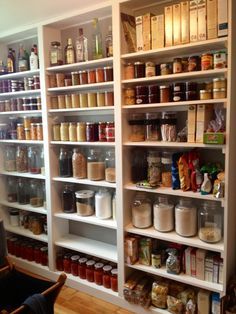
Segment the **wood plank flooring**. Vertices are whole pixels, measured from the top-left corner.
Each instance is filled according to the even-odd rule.
[[[54,313],[57,314],[134,314],[134,313],[121,308],[119,306],[111,304],[84,293],[65,286],[64,286],[61,291],[58,297],[54,307]]]

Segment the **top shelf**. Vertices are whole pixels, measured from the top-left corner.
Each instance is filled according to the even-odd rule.
[[[148,57],[152,59],[156,59],[157,57],[161,57],[165,56],[165,58],[170,57],[176,57],[176,55],[185,55],[194,53],[195,54],[202,53],[203,51],[207,51],[225,49],[227,46],[228,37],[223,37],[221,38],[197,42],[181,45],[179,45],[157,49],[150,50],[146,51],[142,51],[131,53],[124,54],[120,57],[125,60],[134,59],[143,59]]]
[[[49,72],[67,72],[73,70],[77,70],[75,71],[86,69],[99,67],[113,65],[113,57],[108,57],[110,58],[104,58],[96,60],[91,60],[86,62],[82,62],[71,64],[62,65],[58,66],[48,67],[47,70]]]
[[[3,75],[0,75],[0,82],[1,80],[12,79],[18,79],[26,77],[31,77],[35,75],[39,75],[39,69],[37,70],[32,70],[20,72],[11,73]]]

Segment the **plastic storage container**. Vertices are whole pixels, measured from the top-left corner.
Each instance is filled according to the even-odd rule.
[[[75,192],[76,200],[76,204],[77,214],[80,216],[89,216],[94,214],[94,191],[90,190],[80,190],[82,191],[77,191]]]

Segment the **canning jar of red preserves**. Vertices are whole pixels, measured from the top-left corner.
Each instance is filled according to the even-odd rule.
[[[93,260],[88,260],[86,263],[86,280],[90,282],[94,282],[94,269],[95,261]]]
[[[72,254],[68,253],[64,255],[63,260],[63,269],[65,273],[71,273],[71,255]]]
[[[118,278],[117,280],[118,270],[115,268],[111,270],[111,289],[116,292],[118,291]]]
[[[103,283],[103,268],[104,264],[102,263],[96,263],[94,266],[95,270],[94,271],[94,280],[97,285],[102,285]]]
[[[79,259],[79,277],[82,279],[86,279],[86,266],[87,258],[83,257]]]
[[[79,275],[78,272],[78,268],[80,256],[78,255],[72,255],[71,258],[71,273],[73,276],[77,276]]]
[[[111,289],[111,273],[112,267],[109,265],[107,265],[103,267],[103,285],[104,287],[109,289],[110,287]]]

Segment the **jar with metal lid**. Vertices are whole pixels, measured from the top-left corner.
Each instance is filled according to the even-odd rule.
[[[213,89],[213,99],[222,99],[226,98],[226,89],[224,88],[216,88],[218,89]]]
[[[133,79],[134,77],[134,64],[132,63],[128,63],[124,65],[124,79]]]
[[[103,92],[98,92],[96,93],[97,105],[98,107],[102,107],[105,106],[105,93]]]
[[[109,66],[107,66],[103,68],[104,70],[104,81],[106,81],[104,82],[113,81],[113,67]]]
[[[211,53],[205,53],[201,55],[201,70],[203,71],[213,69],[213,54]]]
[[[41,169],[40,154],[39,149],[36,147],[30,146],[28,149],[28,171],[33,174],[37,174],[41,173]]]
[[[38,235],[42,234],[44,230],[43,227],[43,222],[41,218],[39,217],[34,217],[32,220],[32,231],[34,235]]]
[[[9,213],[10,217],[10,225],[14,227],[18,227],[20,225],[19,214],[19,210],[17,209],[10,209]]]
[[[118,274],[118,270],[117,268],[113,268],[111,271],[111,287],[112,291],[117,292],[118,292],[118,278],[117,280]]]
[[[157,231],[162,232],[169,232],[173,230],[174,228],[174,205],[169,202],[168,203],[168,198],[165,196],[159,196],[157,202],[156,200],[153,206],[154,222],[154,227]]]
[[[115,125],[113,121],[109,121],[111,122],[107,122],[106,125],[105,131],[106,137],[106,141],[109,142],[114,142],[115,140]]]
[[[82,179],[87,178],[87,162],[86,158],[82,152],[77,148],[75,148],[74,150],[73,148],[72,163],[73,177],[78,179]]]
[[[86,280],[90,282],[94,282],[94,266],[96,262],[93,260],[88,260],[86,263]]]
[[[111,287],[111,274],[112,266],[108,265],[105,265],[103,268],[103,286],[108,289],[112,288]]]
[[[96,93],[88,93],[88,107],[96,107],[97,105],[97,98]]]
[[[17,192],[17,197],[18,203],[24,205],[29,203],[30,196],[30,192],[29,188],[28,183],[25,179],[21,178],[18,179]]]
[[[44,202],[44,198],[42,185],[40,181],[39,183],[39,180],[31,180],[30,185],[30,205],[34,207],[42,207]]]
[[[187,199],[181,198],[175,208],[175,229],[176,233],[180,235],[180,236],[187,237],[195,236],[197,231],[197,210],[195,206],[192,203],[191,199]]]
[[[80,71],[79,72],[79,80],[81,85],[88,84],[88,74],[86,70],[82,70]]]
[[[182,58],[174,58],[173,65],[173,74],[180,73],[182,73]]]
[[[134,63],[134,78],[141,78],[145,77],[145,64],[144,62],[140,62],[138,61]]]
[[[89,107],[88,106],[88,95],[85,93],[80,93],[79,96],[80,107],[83,108]]]
[[[160,86],[160,103],[164,103],[172,101],[171,100],[171,90],[169,85],[164,85]]]
[[[60,133],[61,141],[69,141],[69,123],[67,122],[62,122],[60,128]]]
[[[156,75],[155,67],[155,63],[153,62],[146,62],[145,65],[145,77],[152,77]]]
[[[62,208],[63,212],[68,213],[75,213],[76,211],[76,204],[74,188],[72,184],[66,184],[62,192]]]
[[[15,171],[16,171],[16,149],[14,145],[9,145],[5,147],[4,152],[5,157],[4,160],[4,167],[5,171],[10,171],[8,172]]]
[[[103,92],[105,93],[105,106],[114,106],[114,92],[112,91],[107,91]]]
[[[71,177],[72,175],[72,158],[71,154],[68,150],[64,148],[60,148],[59,163],[59,176],[62,177]]]
[[[218,51],[214,52],[213,56],[214,60],[213,62],[214,66],[214,69],[219,69],[226,68],[227,66],[227,55],[226,51]]]
[[[161,185],[164,187],[172,187],[172,154],[168,152],[164,152],[162,153],[161,162],[162,166],[161,181]]]
[[[211,90],[200,90],[200,100],[207,100],[212,99],[212,94]]]
[[[13,178],[9,177],[7,180],[7,201],[10,202],[17,202],[17,187],[16,180]]]
[[[199,211],[199,226],[198,235],[201,240],[205,242],[211,243],[215,243],[219,242],[222,238],[223,230],[223,214],[220,208],[216,203],[212,202],[204,202],[201,207]]]
[[[158,186],[161,182],[161,160],[159,152],[155,151],[149,151],[148,154],[147,158],[148,166],[148,182],[150,185],[150,186],[154,187]]]
[[[89,142],[94,142],[99,140],[98,131],[98,123],[90,122],[86,122],[86,141]]]
[[[146,140],[145,139],[145,114],[139,113],[135,114],[131,114],[128,122],[130,126],[130,135],[129,137],[130,141],[137,142]]]
[[[19,145],[16,149],[16,171],[19,172],[28,172],[28,163],[27,152],[27,148],[26,146]]]
[[[80,142],[85,142],[86,140],[86,123],[84,122],[78,122],[77,125],[77,141]]]
[[[176,126],[177,122],[177,117],[176,112],[164,112],[162,113],[162,117],[160,120],[160,125],[161,131],[162,141],[169,142],[175,142],[177,138],[177,130]]]
[[[104,264],[100,262],[98,264],[97,262],[94,266],[95,270],[94,271],[94,280],[97,285],[102,285],[103,283],[103,268]]]
[[[103,142],[107,141],[106,136],[106,122],[99,122],[98,129],[99,138],[99,142]]]
[[[105,180],[112,183],[116,182],[116,178],[115,163],[115,151],[111,149],[106,152],[105,163]]]
[[[226,78],[214,78],[213,81],[213,89],[218,89],[225,88],[225,90],[227,85],[226,82]]]
[[[104,82],[104,69],[102,68],[97,68],[96,71],[96,82],[99,83]]]
[[[78,141],[77,140],[77,133],[76,122],[71,122],[70,121],[68,130],[69,134],[69,141],[74,142]]]
[[[20,123],[17,123],[17,139],[20,140],[25,140],[24,125]]]
[[[55,123],[57,124],[53,124],[53,134],[52,138],[53,136],[53,141],[59,141],[61,140],[60,129],[60,125],[61,127],[60,123]]]
[[[200,57],[198,56],[190,56],[188,59],[188,71],[190,72],[195,71],[199,71],[201,67],[200,64]]]
[[[163,75],[167,75],[172,74],[172,63],[163,63],[165,64],[161,64],[160,67],[160,74]]]
[[[97,181],[100,180],[104,180],[105,178],[105,163],[102,155],[101,154],[100,150],[94,148],[90,148],[89,151],[87,158],[87,175],[89,180]]]
[[[99,189],[99,190],[95,195],[95,214],[97,218],[102,219],[107,219],[111,217],[112,216],[111,199],[111,193],[106,189]]]
[[[90,190],[81,190],[75,192],[76,201],[76,205],[77,213],[79,216],[90,216],[94,214],[94,191]]]
[[[78,267],[80,256],[78,255],[72,255],[71,258],[71,274],[74,276],[78,276]]]
[[[81,257],[79,260],[79,277],[82,279],[86,279],[86,262],[89,260],[85,257]]]
[[[63,63],[62,55],[61,46],[60,42],[54,41],[52,43],[51,41],[50,56],[50,65],[53,66],[62,65]]]
[[[63,260],[63,269],[65,273],[71,273],[71,253],[68,253],[64,255]]]
[[[152,226],[152,207],[151,200],[147,197],[145,193],[139,192],[138,194],[137,192],[131,206],[132,208],[132,223],[134,227],[139,228],[147,228],[151,226]]]

